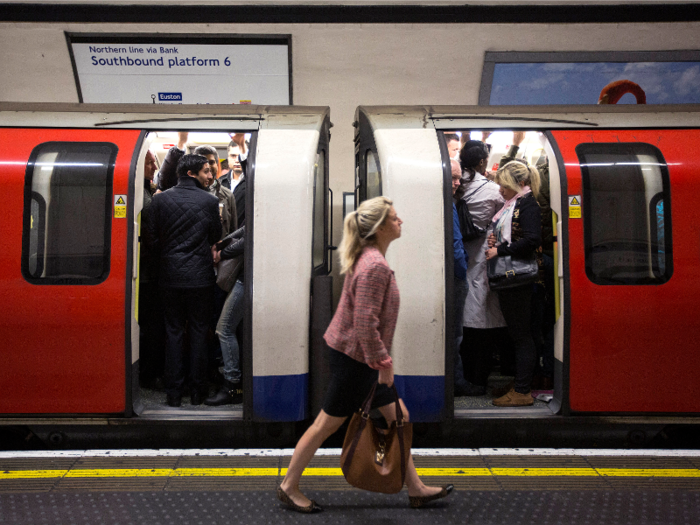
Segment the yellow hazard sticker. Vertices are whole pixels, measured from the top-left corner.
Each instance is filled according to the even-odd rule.
[[[581,195],[568,195],[569,211],[569,219],[579,219],[582,217],[581,212]]]
[[[127,195],[114,195],[114,218],[126,218],[127,212]]]

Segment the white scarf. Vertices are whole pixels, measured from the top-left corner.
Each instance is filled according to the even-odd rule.
[[[518,193],[506,202],[504,204],[502,208],[493,218],[493,228],[496,239],[498,245],[506,243],[510,244],[511,240],[511,233],[512,217],[517,199],[532,191],[529,186],[524,186]]]

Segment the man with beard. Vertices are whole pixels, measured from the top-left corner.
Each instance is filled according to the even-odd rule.
[[[209,193],[217,197],[221,214],[223,231],[222,232],[222,238],[226,236],[237,229],[237,220],[236,205],[232,191],[224,186],[221,179],[218,176],[220,168],[218,153],[214,147],[207,145],[197,146],[193,153],[197,155],[202,155],[207,159],[212,175],[212,180],[208,188]]]

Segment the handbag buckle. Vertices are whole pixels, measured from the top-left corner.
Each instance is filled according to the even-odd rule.
[[[506,277],[515,277],[515,271],[513,270],[507,270],[505,273]]]
[[[383,443],[381,443],[378,449],[375,454],[375,463],[378,465],[382,465],[384,460],[385,454],[385,448]]]

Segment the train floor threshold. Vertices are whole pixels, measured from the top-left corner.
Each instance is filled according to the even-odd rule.
[[[302,478],[301,489],[326,509],[318,515],[300,515],[285,508],[274,495],[289,463],[292,450],[127,450],[36,452],[0,452],[0,524],[132,524],[317,523],[496,524],[700,524],[700,451],[529,449],[414,449],[415,466],[425,482],[432,485],[453,484],[456,492],[424,509],[409,509],[407,490],[393,496],[366,492],[347,485],[339,467],[339,449],[324,449],[316,456]]]

